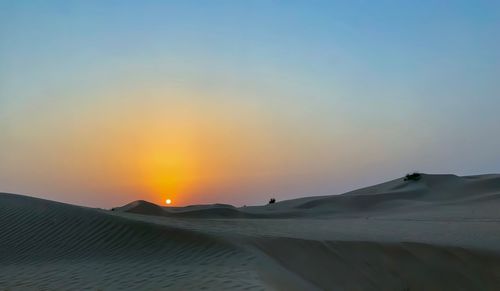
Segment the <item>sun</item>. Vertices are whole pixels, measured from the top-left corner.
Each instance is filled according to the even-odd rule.
[[[169,205],[172,203],[171,199],[166,199],[165,202],[168,206]]]

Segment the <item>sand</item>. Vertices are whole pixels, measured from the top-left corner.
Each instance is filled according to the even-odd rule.
[[[143,201],[136,201],[111,211],[70,205],[31,197],[4,193],[0,194],[0,289],[17,290],[124,290],[200,290],[500,290],[500,175],[487,175],[460,177],[452,175],[425,175],[418,181],[405,181],[401,178],[340,195],[301,198],[268,205],[237,208],[230,205],[220,204],[183,207],[163,207]]]

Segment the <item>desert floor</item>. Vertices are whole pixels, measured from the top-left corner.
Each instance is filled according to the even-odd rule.
[[[500,290],[500,175],[487,175],[460,177],[452,175],[424,175],[417,181],[405,181],[401,178],[340,195],[301,198],[268,205],[237,208],[221,204],[194,206],[178,208],[165,208],[143,201],[137,201],[111,211],[77,206],[14,194],[0,193],[0,289],[17,290],[124,290],[200,290],[472,290]]]

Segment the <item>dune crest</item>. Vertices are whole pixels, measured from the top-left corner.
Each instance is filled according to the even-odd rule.
[[[500,280],[500,175],[489,175],[460,177],[452,175],[424,175],[417,181],[405,181],[401,178],[339,195],[299,198],[268,205],[239,208],[224,204],[202,205],[175,208],[163,207],[144,201],[136,201],[110,211],[77,206],[13,194],[0,193],[0,289],[55,289],[59,290],[90,289],[148,289],[279,290],[498,290]]]
[[[387,182],[338,195],[307,197],[282,201],[272,204],[261,206],[236,207],[226,204],[198,205],[174,208],[170,207],[164,208],[152,203],[144,201],[136,201],[115,209],[116,211],[150,215],[173,217],[213,218],[283,218],[306,217],[318,217],[333,216],[341,214],[359,215],[363,213],[396,211],[400,209],[405,209],[426,206],[433,208],[441,204],[458,203],[466,203],[468,207],[472,207],[471,202],[495,199],[500,192],[500,175],[497,174],[461,177],[447,174],[421,174],[421,178],[417,181],[405,181],[403,177]]]

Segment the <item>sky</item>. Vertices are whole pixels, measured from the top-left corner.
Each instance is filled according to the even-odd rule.
[[[413,171],[467,175],[500,172],[500,1],[185,1],[32,1],[0,0],[0,190],[93,207],[113,207],[140,199],[160,204],[170,197],[174,205],[229,203],[239,206],[265,204],[271,196],[279,200],[306,196],[336,194],[396,178]]]

